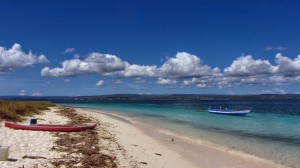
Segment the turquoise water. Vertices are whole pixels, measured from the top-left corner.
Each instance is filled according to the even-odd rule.
[[[281,163],[289,166],[300,167],[300,101],[201,101],[188,102],[172,101],[129,101],[125,102],[111,102],[63,103],[63,105],[85,107],[106,110],[130,117],[133,117],[143,122],[183,135],[194,138],[199,138],[231,148]],[[196,109],[207,109],[209,105],[214,106],[229,107],[233,109],[251,109],[251,113],[245,117],[210,114],[206,112],[197,112]]]

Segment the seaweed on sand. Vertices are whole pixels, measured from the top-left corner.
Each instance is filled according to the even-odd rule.
[[[100,142],[99,136],[97,130],[89,130],[81,132],[63,133],[56,133],[55,136],[59,138],[55,142],[56,146],[51,149],[55,150],[60,151],[65,153],[63,158],[59,159],[55,159],[55,160],[51,162],[55,167],[93,167],[118,168],[117,164],[116,157],[105,154],[101,152],[101,148],[99,144]],[[85,124],[93,121],[91,119],[79,114],[72,108],[60,107],[59,114],[64,116],[70,119],[70,122],[67,124]]]

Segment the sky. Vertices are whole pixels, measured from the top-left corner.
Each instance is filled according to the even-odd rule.
[[[1,0],[0,8],[0,96],[16,95],[29,96],[74,96],[120,94],[257,94],[300,94],[300,1],[292,0],[212,0],[208,1],[178,0],[154,0],[150,1],[136,0],[98,0],[83,1],[75,0],[26,0]]]

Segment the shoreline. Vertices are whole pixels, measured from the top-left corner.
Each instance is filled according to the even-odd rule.
[[[95,130],[100,141],[100,149],[101,153],[109,155],[116,158],[117,167],[133,167],[158,168],[162,167],[166,168],[181,167],[197,168],[201,167],[206,168],[213,168],[217,167],[228,168],[236,167],[241,168],[283,168],[284,166],[268,160],[251,155],[197,139],[190,138],[148,125],[132,118],[116,114],[106,110],[101,110],[89,108],[84,108],[70,107],[75,109],[77,114],[91,119],[98,124]],[[57,138],[54,133],[41,131],[37,131],[15,130],[4,127],[1,122],[0,131],[1,135],[0,140],[0,145],[10,146],[9,159],[14,159],[17,161],[0,161],[0,167],[32,167],[36,166],[45,167],[56,167],[50,163],[56,159],[60,159],[64,157],[64,153],[50,149],[55,146],[54,142]],[[70,120],[54,111],[60,109],[58,107],[45,111],[43,114],[34,116],[34,118],[38,118],[38,123],[45,123],[66,124]],[[26,156],[40,156],[45,158],[32,159],[24,158]],[[21,124],[29,124],[29,118]]]
[[[128,120],[121,116],[107,114],[105,111],[100,111],[92,109],[82,108],[74,108],[79,112],[96,119],[103,123],[108,125],[108,131],[115,137],[118,142],[122,147],[126,153],[126,157],[135,162],[138,163],[138,167],[156,168],[163,167],[167,168],[180,167],[184,167],[195,168],[200,167],[192,162],[183,158],[182,155],[168,148],[163,144],[160,143],[146,134],[146,133],[139,129],[135,126]],[[121,167],[123,166],[122,160],[120,163]]]
[[[112,122],[120,124],[121,123],[130,125],[141,131],[142,135],[139,136],[147,136],[147,138],[155,140],[159,144],[181,156],[185,160],[198,167],[241,167],[246,168],[250,167],[263,168],[276,168],[286,167],[275,162],[239,151],[215,144],[198,139],[194,139],[182,136],[171,132],[166,130],[159,129],[159,130],[155,127],[143,124],[132,119],[128,117],[122,116],[118,114],[113,114],[103,110],[94,109],[90,108],[75,108],[81,111],[100,114],[106,116],[104,120],[108,120]]]

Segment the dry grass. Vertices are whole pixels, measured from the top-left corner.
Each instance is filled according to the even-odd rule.
[[[25,116],[34,116],[32,115],[41,113],[41,111],[46,110],[48,110],[50,106],[51,107],[56,106],[56,105],[50,102],[34,101],[12,101],[0,100],[0,120],[6,120],[16,122],[22,121]]]

